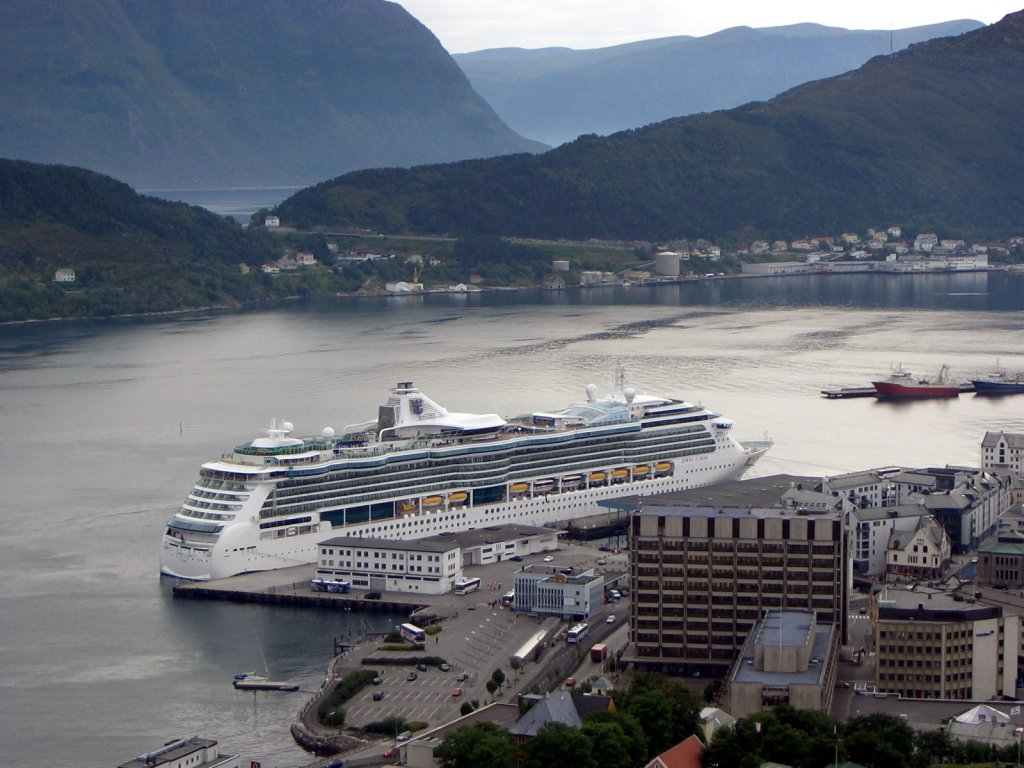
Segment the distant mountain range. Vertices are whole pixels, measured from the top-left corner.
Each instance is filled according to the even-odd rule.
[[[458,234],[478,232],[541,237],[665,239],[682,235],[745,239],[754,235],[785,238],[899,224],[907,231],[933,231],[979,237],[1018,233],[1024,226],[1024,11],[993,25],[956,37],[923,42],[890,56],[874,58],[854,72],[800,86],[769,101],[724,111],[675,119],[606,137],[586,136],[539,156],[517,155],[414,169],[356,172],[297,193],[276,209],[283,221],[300,225],[361,225],[381,230]]]
[[[397,4],[378,0],[215,0],[6,0],[0,32],[0,157],[79,166],[108,174],[139,188],[191,188],[241,186],[300,186],[355,169],[419,164],[547,149],[512,132],[476,92],[435,36]]]
[[[955,36],[983,27],[979,21],[963,20],[898,30],[850,30],[807,24],[757,29],[737,27],[703,37],[676,36],[590,50],[555,48],[531,50],[515,48],[493,49],[453,56],[472,84],[509,126],[524,136],[556,146],[586,133],[607,134],[682,116],[736,107],[752,101],[767,100],[790,88],[858,68],[873,56],[889,54],[916,43],[940,37]]]

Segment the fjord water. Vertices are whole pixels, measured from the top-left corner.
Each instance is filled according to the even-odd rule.
[[[3,535],[0,539],[0,737],[5,763],[30,767],[60,764],[115,765],[174,738],[200,734],[270,765],[302,765],[307,759],[287,731],[306,694],[239,694],[229,685],[233,673],[261,668],[260,643],[272,674],[315,691],[323,677],[333,638],[393,624],[394,618],[176,600],[158,574],[158,545],[165,521],[189,491],[201,463],[260,433],[272,417],[291,420],[303,435],[369,420],[396,381],[411,380],[450,410],[514,413],[559,407],[581,398],[589,381],[609,390],[619,363],[636,389],[697,401],[735,420],[738,438],[772,437],[776,443],[754,474],[785,472],[813,476],[887,465],[975,464],[985,430],[1024,430],[1024,396],[886,403],[868,399],[827,402],[818,395],[823,387],[865,384],[899,363],[917,374],[933,374],[945,363],[961,378],[1000,366],[1024,370],[1024,276],[973,274],[898,277],[840,276],[707,281],[699,284],[557,293],[509,292],[297,304],[256,311],[104,322],[13,326],[0,329],[0,447]]]

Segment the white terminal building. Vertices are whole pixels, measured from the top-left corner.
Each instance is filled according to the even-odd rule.
[[[445,533],[414,540],[399,540],[352,536],[338,536],[319,543],[316,578],[328,581],[347,581],[355,589],[441,595],[450,591],[464,578],[463,567],[487,564],[557,549],[559,532],[549,528],[509,524],[455,533]]]
[[[556,617],[567,620],[590,619],[603,610],[604,587],[604,576],[596,575],[594,569],[559,566],[555,564],[530,564],[516,572],[514,579],[515,600],[514,605],[516,612],[540,616]]]

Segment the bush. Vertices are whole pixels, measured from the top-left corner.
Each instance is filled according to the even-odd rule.
[[[372,722],[366,725],[363,730],[367,733],[375,733],[384,735],[388,735],[393,737],[402,732],[412,730],[409,723],[403,718],[397,715],[388,717],[381,721]]]
[[[438,624],[433,624],[425,628],[425,633],[431,636],[439,634],[442,630],[442,627]]]
[[[396,658],[366,657],[360,662],[364,665],[372,665],[378,667],[391,665],[394,666],[413,666],[421,663],[430,666],[438,666],[447,661],[442,657],[433,656],[415,657],[409,657]]]
[[[345,676],[334,688],[329,695],[322,700],[318,708],[318,718],[321,723],[327,724],[332,718],[330,713],[335,712],[333,719],[337,720],[338,712],[346,701],[350,699],[366,686],[371,684],[376,675],[374,670],[363,669],[354,671]]]

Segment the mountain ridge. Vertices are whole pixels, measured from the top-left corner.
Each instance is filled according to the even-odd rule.
[[[474,90],[434,35],[397,4],[380,0],[309,0],[298,4],[280,0],[203,2],[199,0],[9,0],[0,38],[0,69],[6,84],[0,95],[0,156],[86,167],[147,189],[246,186],[299,186],[357,168],[422,164],[547,148],[513,133]]]
[[[955,21],[897,30],[849,30],[808,23],[766,28],[734,27],[704,37],[680,36],[651,39],[602,48],[578,50],[564,48],[528,49],[505,48],[458,54],[453,57],[473,84],[509,125],[522,134],[556,146],[585,133],[605,135],[675,117],[736,107],[748,102],[768,99],[796,85],[853,70],[875,55],[887,54],[925,40],[961,34],[984,26],[973,19]]]
[[[362,171],[318,184],[289,198],[276,209],[282,220],[304,225],[360,225],[378,229],[455,235],[477,232],[535,237],[668,239],[675,236],[746,237],[750,234],[783,237],[901,223],[906,228],[987,236],[1017,228],[1024,215],[1018,180],[1024,175],[1024,14],[1018,11],[998,23],[961,36],[919,43],[890,56],[875,57],[858,70],[796,87],[767,102],[672,120],[606,137],[584,136],[539,156],[517,155],[402,171]]]

